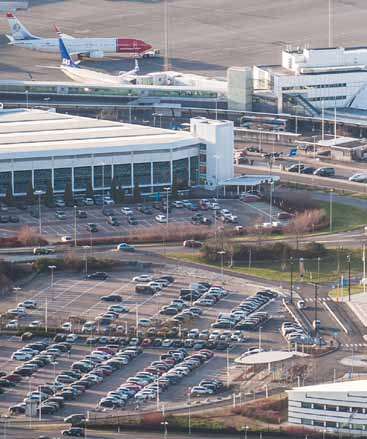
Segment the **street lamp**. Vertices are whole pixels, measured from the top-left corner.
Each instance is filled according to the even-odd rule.
[[[49,265],[48,267],[51,271],[51,288],[53,288],[54,278],[54,269],[56,269],[56,266],[54,265]]]
[[[319,256],[317,259],[317,263],[318,279],[318,283],[320,280],[320,263],[321,259]]]
[[[350,303],[351,299],[351,255],[347,255],[348,271],[348,300]]]
[[[87,278],[88,272],[88,252],[87,252],[90,247],[91,246],[86,245],[82,247],[84,248],[82,249],[86,250],[85,253],[85,275]]]
[[[214,157],[216,161],[216,172],[215,176],[216,180],[216,197],[218,200],[219,196],[219,192],[218,177],[219,167],[218,162],[220,158],[220,155],[216,154],[212,157]]]
[[[249,426],[246,425],[244,428],[241,429],[244,430],[244,439],[247,439],[247,437]]]
[[[219,251],[218,250],[217,254],[221,255],[221,280],[222,286],[224,283],[224,268],[223,270],[224,262],[224,255],[227,253],[223,250]]]
[[[167,437],[168,432],[167,429],[168,423],[167,421],[163,421],[162,423],[161,421],[161,425],[165,426],[164,427],[164,439],[168,438]]]
[[[333,200],[333,190],[331,187],[330,192],[330,198],[329,202],[330,206],[329,218],[330,232],[332,232],[333,224],[333,204],[332,206]]]
[[[293,301],[293,265],[294,261],[292,255],[290,258],[290,302],[292,305]]]
[[[169,197],[170,187],[165,187],[164,190],[166,193],[166,227],[165,240],[164,253],[166,252],[166,242],[168,238],[168,233],[169,215]]]
[[[41,210],[41,197],[44,193],[44,192],[40,190],[37,190],[33,193],[38,196],[38,207],[39,225],[39,234],[43,233],[42,232],[42,227]]]
[[[77,211],[77,207],[75,204],[74,207],[74,246],[76,249],[77,245],[77,217],[76,213]]]
[[[259,352],[261,351],[262,343],[262,326],[259,327],[259,331],[258,344]]]

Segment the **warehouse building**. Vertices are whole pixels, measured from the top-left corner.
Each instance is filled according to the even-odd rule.
[[[161,191],[166,187],[174,183],[183,188],[202,186],[214,188],[217,182],[233,177],[233,123],[226,121],[214,121],[203,118],[191,119],[191,132],[170,130],[87,118],[38,110],[0,110],[0,194],[5,194],[10,184],[15,195],[24,195],[31,180],[35,190],[44,191],[51,180],[55,193],[62,193],[70,182],[75,193],[84,192],[90,181],[94,190],[109,189],[113,177],[117,178],[118,184],[130,195],[134,186],[139,186],[142,192],[147,194]]]
[[[288,422],[291,424],[328,432],[355,434],[363,435],[367,434],[367,380],[359,380],[357,381],[350,381],[294,388],[288,391]]]

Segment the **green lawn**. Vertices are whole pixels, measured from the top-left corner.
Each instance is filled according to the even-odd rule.
[[[336,249],[329,249],[328,254],[320,260],[320,275],[318,278],[318,263],[316,259],[306,259],[304,262],[305,275],[304,273],[304,281],[309,281],[332,282],[338,283],[343,272],[344,277],[348,277],[348,270],[347,255],[351,254],[351,275],[361,273],[363,269],[362,262],[362,253],[360,250]],[[228,267],[228,263],[224,265],[224,269],[252,275],[261,278],[272,280],[279,280],[290,281],[290,268],[289,264],[275,260],[265,260],[263,261],[253,261],[250,268],[247,262],[243,261],[241,265],[234,260],[234,267]],[[200,255],[200,253],[190,254],[182,252],[168,252],[167,255],[173,258],[213,266],[220,268],[220,264],[210,263],[206,262]],[[299,264],[295,262],[293,266],[293,278],[294,282],[300,282],[299,268]]]
[[[337,231],[348,230],[359,227],[367,225],[367,210],[343,204],[337,203],[333,203],[332,207],[333,219],[333,224],[332,230],[333,232]],[[329,218],[330,215],[330,203],[328,202],[319,201],[317,204],[324,209]]]
[[[344,296],[344,297],[348,296],[348,287],[344,287],[343,289],[339,288],[336,288],[329,291],[328,295],[332,298],[334,298]],[[363,293],[363,285],[352,285],[351,288],[351,293],[352,295],[355,294]],[[367,290],[367,285],[366,287],[366,292]]]

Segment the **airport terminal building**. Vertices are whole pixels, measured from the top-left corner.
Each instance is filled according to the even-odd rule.
[[[94,190],[109,190],[113,176],[117,178],[118,184],[124,189],[126,194],[131,194],[134,187],[138,185],[143,194],[158,192],[174,183],[181,187],[205,186],[214,188],[217,182],[233,177],[233,122],[209,120],[204,118],[191,119],[191,131],[177,131],[62,114],[51,111],[31,110],[0,110],[0,194],[5,194],[10,184],[14,195],[24,195],[31,180],[34,190],[44,191],[50,180],[55,193],[63,193],[67,184],[71,182],[74,193],[83,193],[90,181]]]

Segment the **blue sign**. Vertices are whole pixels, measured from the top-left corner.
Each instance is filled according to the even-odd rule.
[[[156,194],[156,201],[160,201],[160,194],[158,191]]]
[[[342,278],[340,283],[342,287],[346,287],[348,284],[348,282],[346,278]]]
[[[297,155],[297,148],[293,148],[291,149],[290,149],[289,153],[289,157],[293,157]]]

